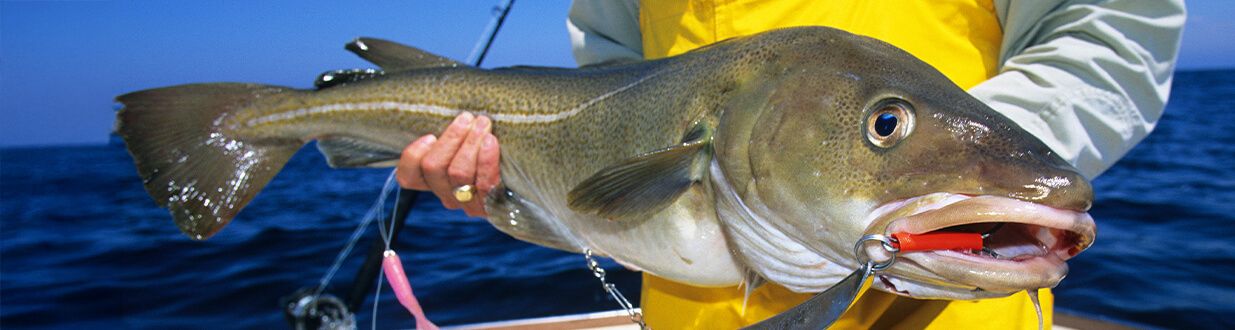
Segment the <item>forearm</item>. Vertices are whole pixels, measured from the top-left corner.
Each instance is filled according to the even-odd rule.
[[[1182,0],[1068,1],[1062,5],[1053,1],[1005,1],[996,2],[1005,33],[1000,74],[969,90],[972,94],[1034,134],[1089,178],[1093,178],[1109,167],[1149,133],[1160,117],[1167,100],[1185,14]]]

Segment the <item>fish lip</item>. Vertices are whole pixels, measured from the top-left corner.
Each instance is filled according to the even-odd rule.
[[[1066,257],[1070,258],[1092,245],[1096,232],[1096,225],[1089,213],[1055,208],[1044,205],[1005,197],[985,195],[981,196],[973,196],[958,194],[950,194],[951,196],[917,209],[910,215],[893,219],[887,223],[885,233],[905,232],[912,234],[921,234],[950,227],[970,224],[991,223],[1016,223],[1066,231],[1076,235],[1076,244]]]
[[[1054,287],[1067,273],[1066,261],[1091,245],[1096,233],[1096,226],[1088,213],[1062,209],[1000,196],[976,196],[946,193],[936,193],[887,203],[871,212],[872,221],[867,233],[886,234],[901,232],[920,234],[955,226],[986,223],[1004,223],[1019,224],[1017,230],[1025,231],[1041,245],[1041,255],[1021,256],[1013,260],[998,259],[952,250],[900,253],[901,260],[909,261],[892,266],[891,272],[903,273],[903,279],[939,284],[953,287],[1012,293],[1029,288]],[[868,249],[868,253],[883,253],[882,249]]]

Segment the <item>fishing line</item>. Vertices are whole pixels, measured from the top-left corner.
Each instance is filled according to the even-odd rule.
[[[384,241],[386,250],[391,250],[392,238],[400,207],[405,203],[395,203],[394,209],[391,214],[389,228],[383,226],[382,222],[378,222],[379,235]],[[382,283],[381,279],[385,276],[385,270],[381,269],[378,274],[371,319],[371,329],[376,330],[377,318],[379,307],[382,288]],[[402,189],[396,190],[396,200],[400,200]],[[388,191],[391,187],[384,187],[384,192]],[[392,171],[390,177],[393,178],[396,172]],[[389,178],[387,184],[389,186],[390,184]]]
[[[375,297],[373,305],[371,320],[371,329],[376,330],[377,323],[378,307],[380,302],[380,298],[382,287],[382,280],[380,279],[384,277],[384,269],[380,270],[378,275],[375,293],[374,295]]]
[[[351,251],[359,240],[367,226],[379,217],[390,191],[394,186],[395,173],[393,170],[387,178],[379,196],[366,213],[361,222],[354,231],[344,248],[336,257],[334,262],[329,270],[321,280],[318,287],[315,291],[315,299],[319,298],[321,294],[341,266],[346,257]],[[383,230],[379,222],[379,230]],[[386,245],[389,246],[389,241]]]
[[[390,250],[392,244],[395,225],[398,220],[396,217],[399,213],[400,208],[404,206],[403,203],[395,203],[394,209],[392,211],[389,224],[383,232],[383,239],[387,250]],[[396,200],[400,200],[402,189],[396,189]],[[380,231],[383,227],[380,221],[378,224]],[[396,173],[392,171],[392,178]],[[407,205],[407,207],[411,207],[411,205]]]

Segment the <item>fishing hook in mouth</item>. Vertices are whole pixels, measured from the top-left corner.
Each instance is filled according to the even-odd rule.
[[[982,238],[984,240],[988,238],[996,232],[1006,225],[1006,223],[1002,222],[998,222],[995,226],[988,230],[980,234]]]
[[[980,234],[981,237],[984,243],[980,251],[983,253],[986,253],[995,258],[999,258],[1002,256],[993,250],[994,249],[989,248],[989,244],[985,244],[985,240],[992,236],[996,232],[1004,227],[1006,223],[1000,222],[990,229]]]
[[[1002,258],[1002,256],[993,250],[988,247],[983,247],[980,251],[983,253],[989,254],[992,258],[993,257],[997,259]]]

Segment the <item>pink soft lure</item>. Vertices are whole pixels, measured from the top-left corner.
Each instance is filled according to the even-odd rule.
[[[416,328],[422,330],[439,330],[437,326],[428,320],[414,295],[407,277],[402,266],[402,263],[398,255],[392,250],[384,251],[383,268],[386,277],[396,295],[399,302],[414,316],[416,324]]]

